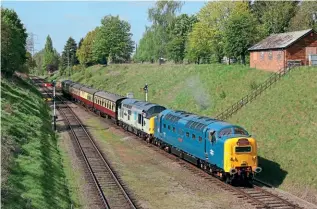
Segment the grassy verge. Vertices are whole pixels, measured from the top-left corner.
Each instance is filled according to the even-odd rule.
[[[83,83],[88,84],[96,88],[118,93],[124,95],[129,92],[133,92],[136,98],[144,99],[144,93],[139,89],[144,87],[145,83],[149,83],[149,101],[159,103],[174,109],[182,109],[186,108],[187,111],[213,116],[223,110],[229,105],[242,97],[259,83],[265,80],[269,75],[269,73],[252,69],[248,67],[237,65],[222,65],[218,64],[208,65],[174,65],[168,64],[164,65],[144,64],[124,64],[122,65],[112,65],[105,67],[97,66],[93,66],[86,69],[78,70],[72,74],[71,79]]]
[[[51,121],[50,110],[43,100],[40,93],[33,86],[19,78],[14,77],[9,79],[3,77],[1,81],[1,101],[2,105],[1,114],[1,133],[2,137],[1,141],[2,149],[2,175],[1,200],[3,208],[70,208],[70,201],[69,192],[62,165],[60,151],[57,144],[57,137],[51,127]]]
[[[316,141],[317,137],[317,68],[304,68],[296,69],[275,85],[271,90],[267,91],[254,102],[243,109],[235,115],[229,121],[243,126],[251,132],[255,134],[258,141],[259,153],[261,157],[260,162],[264,168],[261,178],[277,186],[282,185],[283,188],[292,187],[304,187],[308,186],[317,190],[317,180],[316,176],[317,170],[317,154],[316,156],[317,145]]]

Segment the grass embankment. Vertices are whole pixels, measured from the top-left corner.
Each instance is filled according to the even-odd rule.
[[[235,102],[252,89],[256,84],[265,80],[269,75],[269,73],[252,69],[238,65],[185,65],[174,65],[168,64],[160,66],[156,64],[125,64],[123,65],[111,65],[107,67],[93,66],[86,69],[75,72],[71,77],[72,80],[90,85],[96,88],[102,89],[124,95],[129,92],[133,92],[135,98],[144,99],[144,92],[140,90],[147,82],[149,85],[149,90],[148,97],[149,101],[165,105],[167,107],[175,109],[185,109],[188,111],[202,114],[210,116],[214,116],[232,103]]]
[[[2,105],[1,114],[1,122],[2,167],[2,177],[1,200],[3,208],[69,208],[71,201],[68,188],[67,183],[63,169],[60,151],[57,144],[57,138],[54,132],[52,131],[50,111],[48,107],[44,102],[41,95],[35,87],[19,78],[15,77],[9,79],[2,77],[1,82],[1,101]]]
[[[292,190],[297,187],[304,187],[308,186],[317,190],[317,179],[316,175],[317,171],[317,78],[317,68],[308,67],[304,68],[296,69],[286,76],[271,89],[267,91],[252,103],[241,110],[228,121],[237,123],[243,126],[252,133],[255,134],[258,141],[259,153],[262,158],[261,162],[264,169],[260,177],[276,185],[282,184],[283,189],[288,187]]]

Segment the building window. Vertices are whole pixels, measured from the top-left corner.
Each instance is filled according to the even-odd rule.
[[[269,53],[268,51],[268,59],[271,60],[272,60],[273,56],[273,54],[271,50]]]
[[[261,52],[260,55],[260,59],[263,60],[264,60],[264,52]]]
[[[281,60],[282,54],[282,52],[280,50],[277,54],[277,60]]]

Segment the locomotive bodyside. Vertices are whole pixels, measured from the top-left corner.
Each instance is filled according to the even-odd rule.
[[[181,111],[165,110],[158,115],[155,119],[155,138],[162,142],[169,151],[198,166],[225,179],[230,182],[234,179],[252,180],[254,173],[261,171],[257,166],[257,151],[255,139],[251,138],[247,132],[243,128],[221,121],[211,118],[199,116]]]

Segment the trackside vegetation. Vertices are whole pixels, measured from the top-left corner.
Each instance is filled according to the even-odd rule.
[[[71,203],[70,194],[64,172],[60,152],[57,143],[57,137],[52,130],[50,110],[43,100],[41,95],[37,89],[27,82],[15,76],[8,78],[2,77],[1,82],[1,177],[1,206],[4,208],[36,208],[40,209],[47,208],[70,208]]]

